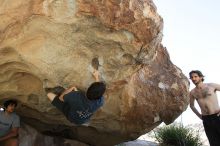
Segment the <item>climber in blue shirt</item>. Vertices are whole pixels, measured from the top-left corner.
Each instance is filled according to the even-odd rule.
[[[47,92],[47,96],[53,105],[57,108],[62,112],[63,112],[67,119],[71,122],[78,125],[83,124],[89,121],[89,120],[95,111],[99,109],[103,104],[104,103],[104,99],[103,95],[106,89],[106,87],[105,83],[101,82],[99,78],[99,73],[96,69],[93,73],[93,77],[95,78],[95,82],[92,83],[87,90],[86,94],[78,90],[75,86],[71,86],[70,88],[66,89],[60,86],[58,86],[54,88],[45,88],[46,92]]]

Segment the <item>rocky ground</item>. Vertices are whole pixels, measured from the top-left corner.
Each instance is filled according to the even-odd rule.
[[[77,141],[64,139],[62,138],[46,136],[42,134],[41,134],[34,129],[29,126],[22,124],[22,127],[20,131],[20,138],[19,136],[21,146],[31,146],[35,145],[42,146],[90,146],[88,145]],[[143,135],[136,140],[122,143],[115,146],[158,146],[158,144],[155,139],[154,136],[154,132],[152,131],[148,133],[144,135]],[[201,135],[201,141],[202,139],[203,146],[210,146],[203,127],[202,123],[197,123],[195,124],[191,124],[187,126],[192,128],[196,131],[194,132],[199,132],[200,137]]]

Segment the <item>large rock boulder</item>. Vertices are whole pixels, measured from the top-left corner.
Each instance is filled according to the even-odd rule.
[[[94,145],[113,145],[121,142],[135,139],[141,135],[148,132],[163,122],[167,124],[172,123],[186,108],[189,102],[188,95],[188,90],[189,82],[180,69],[171,63],[167,50],[161,44],[163,23],[162,18],[157,14],[155,6],[151,0],[47,0],[21,0],[17,1],[7,0],[0,0],[0,72],[1,76],[0,81],[0,101],[13,97],[19,100],[18,114],[21,116],[23,121],[39,130],[43,133],[50,135],[56,135],[85,142]],[[91,74],[93,68],[91,64],[92,60],[96,60],[102,78],[107,84],[107,90],[105,94],[105,103],[103,107],[95,113],[90,122],[89,126],[77,126],[67,121],[63,114],[51,105],[43,88],[43,82],[47,80],[50,87],[60,85],[66,87],[72,85],[76,85],[79,89],[85,90],[94,81]]]

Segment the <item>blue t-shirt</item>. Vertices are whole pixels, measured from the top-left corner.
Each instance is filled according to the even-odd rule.
[[[89,100],[82,92],[78,91],[74,91],[69,93],[65,95],[64,96],[64,103],[66,103],[66,106],[70,107],[67,109],[69,109],[65,115],[67,115],[67,119],[71,122],[75,123],[76,124],[81,124],[86,123],[90,119],[94,112],[104,104],[104,97],[102,97],[96,100]]]
[[[5,136],[12,128],[16,128],[20,127],[20,120],[19,116],[15,113],[11,113],[10,115],[6,115],[4,111],[0,111],[0,137]]]

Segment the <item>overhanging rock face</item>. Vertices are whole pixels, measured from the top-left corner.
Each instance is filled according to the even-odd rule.
[[[34,127],[45,134],[62,136],[68,138],[75,139],[93,145],[113,145],[125,141],[134,139],[154,128],[162,122],[169,124],[175,120],[186,108],[189,102],[188,95],[188,81],[179,68],[171,63],[167,50],[161,44],[163,23],[162,18],[157,14],[155,5],[149,0],[64,0],[66,1],[58,0],[21,0],[17,1],[5,0],[0,0],[0,72],[1,76],[0,83],[0,97],[1,101],[7,98],[14,97],[19,100],[20,104],[18,108],[18,113],[26,123]],[[103,107],[95,113],[90,122],[90,126],[75,126],[67,121],[63,115],[50,104],[43,89],[43,80],[48,80],[49,86],[61,85],[67,87],[71,85],[75,85],[80,89],[85,90],[94,81],[91,74],[93,70],[91,63],[94,58],[98,61],[101,77],[107,84],[107,90],[105,96],[105,103]]]

